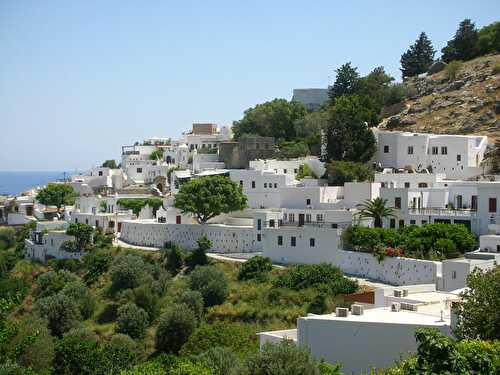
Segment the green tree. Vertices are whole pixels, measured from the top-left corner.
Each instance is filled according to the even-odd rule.
[[[107,271],[112,260],[112,256],[104,251],[97,250],[87,253],[83,258],[83,262],[85,266],[86,272],[83,277],[84,281],[89,285],[96,281],[103,274]]]
[[[495,22],[486,26],[485,26],[478,31],[478,37],[477,44],[478,54],[481,55],[494,52],[500,52],[500,22]]]
[[[307,164],[301,164],[299,167],[298,173],[296,174],[296,178],[297,180],[301,180],[305,178],[306,177],[317,178],[310,166]]]
[[[349,95],[354,94],[358,86],[360,77],[356,67],[352,67],[351,62],[347,62],[339,68],[335,70],[336,74],[336,79],[334,83],[329,90],[329,97],[332,102],[344,95]]]
[[[240,267],[238,274],[238,280],[249,280],[254,279],[258,281],[264,281],[267,277],[268,273],[272,270],[272,266],[271,259],[267,257],[260,256],[256,256],[251,258],[247,261],[243,263]]]
[[[158,294],[151,287],[151,285],[145,284],[131,290],[126,290],[126,295],[128,295],[129,299],[133,301],[136,306],[142,309],[147,312],[149,321],[151,323],[156,319],[159,313],[160,307],[160,302]]]
[[[469,19],[465,19],[460,23],[453,39],[449,41],[446,46],[442,49],[442,59],[447,62],[454,60],[460,60],[467,61],[477,56],[478,50],[477,46],[478,38],[478,33],[474,23]]]
[[[118,167],[115,160],[109,159],[110,160],[105,160],[102,165],[103,168],[117,169]]]
[[[74,236],[75,238],[77,248],[79,251],[83,251],[90,247],[92,243],[92,236],[94,231],[92,226],[82,223],[71,223],[66,230],[66,234]]]
[[[61,270],[57,271],[51,271],[44,273],[40,274],[37,279],[37,287],[35,291],[35,295],[40,298],[54,295],[63,289],[67,284],[78,280],[76,276],[70,272],[65,270]]]
[[[170,353],[178,353],[184,343],[186,342],[196,326],[197,320],[193,311],[192,311],[187,305],[182,304],[178,305],[174,305],[165,313],[160,317],[159,324],[156,333],[156,348],[158,351]]]
[[[198,291],[202,294],[205,307],[208,307],[221,304],[224,302],[228,295],[229,291],[229,287],[228,282],[222,271],[221,271],[214,266],[199,266],[191,273],[188,281],[188,285],[190,289]]]
[[[146,332],[146,329],[148,325],[148,316],[147,312],[143,309],[137,306],[133,303],[128,303],[118,308],[117,321],[117,332],[120,333],[126,334],[133,338],[143,338]]]
[[[77,305],[81,315],[84,320],[89,319],[93,315],[96,305],[96,300],[94,296],[86,286],[82,282],[78,281],[74,281],[65,285],[61,292],[64,296],[65,295],[74,301]]]
[[[112,285],[112,289],[114,292],[125,289],[132,289],[138,287],[144,279],[146,275],[146,265],[140,256],[133,254],[124,254],[116,257],[111,267],[110,274]]]
[[[203,224],[222,213],[227,213],[244,209],[246,207],[247,197],[242,193],[242,188],[227,177],[221,176],[207,176],[193,179],[183,184],[175,197],[174,207],[178,208],[184,213],[190,213],[194,214],[199,223]]]
[[[319,291],[311,302],[308,306],[307,311],[308,313],[319,314],[323,314],[327,313],[328,309],[327,299],[327,295],[324,291]]]
[[[415,76],[427,72],[434,60],[435,51],[430,40],[424,32],[422,32],[417,39],[401,57],[401,70],[403,78]]]
[[[335,104],[330,110],[330,115],[327,132],[327,159],[361,162],[365,162],[369,161],[376,151],[376,143],[374,135],[367,125],[369,119],[372,113],[363,106],[361,98],[354,95],[348,97],[344,96],[336,99]]]
[[[213,347],[205,352],[198,356],[197,359],[206,365],[211,371],[212,375],[239,375],[240,371],[238,359],[234,353],[230,349],[226,348],[218,347]]]
[[[306,348],[299,347],[290,341],[283,341],[277,344],[265,344],[261,351],[249,356],[244,363],[244,374],[253,375],[279,375],[283,374],[292,375],[320,375],[318,363]]]
[[[357,206],[360,210],[358,214],[359,218],[370,218],[374,219],[374,226],[377,228],[381,228],[383,225],[383,219],[387,218],[396,217],[393,209],[387,206],[387,199],[378,197],[372,200],[367,200],[363,203]]]
[[[362,163],[337,160],[333,160],[325,165],[329,185],[334,186],[343,186],[347,182],[355,182],[372,181],[374,177],[374,169]]]
[[[303,141],[280,141],[275,152],[275,157],[280,160],[285,160],[303,157],[309,155],[310,151],[308,145]]]
[[[59,213],[61,209],[61,207],[74,204],[76,196],[76,192],[74,190],[70,185],[58,183],[50,183],[44,188],[39,191],[36,197],[36,200],[45,205],[56,206]]]
[[[270,137],[274,137],[277,140],[293,140],[296,136],[294,124],[295,121],[305,116],[307,112],[305,108],[301,103],[294,101],[288,101],[284,99],[276,99],[262,104],[259,104],[252,108],[246,110],[242,119],[233,123],[233,130],[235,138],[238,139],[247,134],[251,134]]]
[[[128,335],[122,334],[114,334],[111,338],[104,346],[103,350],[108,364],[108,374],[117,375],[122,371],[130,368],[137,360],[137,344]]]
[[[205,236],[203,236],[197,239],[197,248],[190,254],[186,258],[186,263],[189,268],[193,269],[197,266],[203,266],[208,264],[208,259],[206,253],[212,246],[212,242]]]
[[[81,315],[77,303],[67,296],[62,294],[57,294],[55,295],[43,298],[37,301],[34,307],[35,315],[47,321],[47,325],[53,335],[61,338],[63,334],[73,328],[75,328],[80,325]]]
[[[460,303],[456,305],[457,325],[455,333],[459,338],[467,339],[500,340],[500,314],[498,314],[498,306],[500,306],[500,267],[496,266],[495,268],[486,271],[476,268],[467,278],[467,282],[468,288],[461,295],[462,299]]]
[[[180,272],[182,268],[184,263],[184,259],[182,251],[179,245],[173,244],[170,249],[166,249],[166,263],[165,267],[172,275],[176,275]]]
[[[152,160],[161,160],[163,157],[164,152],[163,148],[159,148],[155,150],[149,155],[149,159]]]
[[[321,151],[322,135],[327,126],[328,120],[328,111],[325,109],[322,109],[309,113],[304,117],[297,119],[294,123],[295,131],[297,139],[303,140],[307,145],[309,150],[312,155],[321,156]]]
[[[199,323],[202,319],[204,308],[204,304],[203,297],[200,292],[192,290],[186,290],[181,293],[174,299],[175,303],[180,304],[184,304],[190,308],[194,313]]]

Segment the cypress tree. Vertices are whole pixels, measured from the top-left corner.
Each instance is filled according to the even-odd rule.
[[[434,60],[435,51],[430,40],[424,32],[422,32],[417,39],[401,57],[401,69],[403,77],[411,77],[426,72]]]

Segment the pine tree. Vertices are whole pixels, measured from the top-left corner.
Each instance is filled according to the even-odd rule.
[[[411,77],[426,72],[434,60],[435,51],[430,40],[423,31],[418,38],[401,57],[401,69],[403,77]]]
[[[453,60],[469,60],[477,56],[477,49],[478,33],[474,23],[470,19],[466,19],[459,23],[459,27],[455,34],[454,38],[448,42],[446,47],[441,50],[442,54],[442,58],[445,62],[449,62]]]
[[[336,70],[336,79],[333,85],[329,90],[329,97],[332,102],[339,97],[343,95],[347,95],[354,94],[357,88],[359,81],[360,77],[356,67],[352,67],[350,62],[346,62],[348,63],[343,64],[340,68]]]

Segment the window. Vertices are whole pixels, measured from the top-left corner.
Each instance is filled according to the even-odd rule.
[[[283,220],[286,221],[287,221],[287,215],[285,212],[283,215]]]
[[[489,198],[489,213],[496,213],[497,211],[497,199],[495,198]]]
[[[306,205],[311,205],[311,199],[307,198],[309,199],[306,199]]]
[[[54,246],[54,242],[52,238],[51,241],[51,246]]]
[[[283,169],[283,173],[286,174],[287,173],[287,169]]]
[[[405,182],[404,185],[405,188],[410,188],[410,183],[409,182]]]
[[[462,155],[458,154],[457,153],[456,160],[460,162],[461,160],[461,156]]]
[[[384,153],[389,153],[389,146],[388,145],[384,145]]]
[[[108,226],[110,228],[114,228],[115,224],[115,222],[113,221],[109,221]]]
[[[438,153],[438,147],[434,146],[432,148],[432,155],[437,155]]]
[[[422,225],[427,224],[427,220],[422,220],[421,223]]]
[[[262,224],[262,220],[260,219],[258,219],[257,222],[257,230],[259,230],[260,232]]]
[[[278,186],[278,184],[276,183],[274,183],[274,188],[277,188]]]
[[[267,183],[264,183],[264,188],[267,188]]]
[[[456,279],[457,275],[456,271],[454,271],[456,270],[452,271],[452,277],[451,275],[452,279]]]
[[[315,239],[314,238],[310,238],[310,247],[315,247]]]
[[[294,171],[295,175],[296,174],[298,173],[298,169],[295,168]]]
[[[395,197],[395,200],[394,207],[398,209],[401,209],[401,197]]]
[[[138,173],[142,173],[142,168],[137,168],[136,171]]]
[[[428,184],[424,182],[422,183],[423,182],[419,183],[418,182],[418,187],[421,188],[427,188],[428,186]]]
[[[293,222],[295,221],[295,217],[294,213],[290,213],[288,216],[289,218],[289,222]]]
[[[396,223],[395,219],[390,219],[390,228],[395,228],[396,224]]]
[[[78,218],[75,218],[75,223],[78,223]]]
[[[408,151],[407,149],[408,155],[412,155],[413,153],[413,146],[408,146]]]
[[[400,221],[399,219],[399,228],[403,228],[405,226],[405,222],[402,218]]]
[[[99,176],[102,176],[103,174],[102,170],[101,172],[100,170],[98,173]]]
[[[252,181],[252,188],[254,189],[256,185],[255,181]]]
[[[306,214],[305,217],[306,223],[311,223],[311,214]]]
[[[496,248],[497,252],[500,252],[500,245],[497,245]]]
[[[323,214],[317,214],[316,217],[317,222],[323,222]]]
[[[277,242],[278,246],[282,246],[283,244],[283,238],[281,235],[277,237]]]
[[[257,235],[257,241],[260,242],[261,242],[261,238],[262,238],[260,233],[258,234]]]
[[[447,155],[447,148],[446,146],[442,146],[441,149],[441,154],[443,155]]]
[[[99,222],[97,219],[95,222],[95,226],[98,227],[99,227]]]
[[[297,237],[293,236],[291,238],[291,246],[294,247],[296,246],[296,238]]]
[[[475,211],[476,209],[477,211],[477,197],[476,195],[472,195],[471,198],[471,209]]]
[[[240,180],[239,183],[242,188],[243,186],[243,180]]]
[[[85,222],[88,226],[88,221],[89,223],[88,219],[85,219]]]
[[[269,227],[275,227],[275,221],[274,219],[270,219],[269,222]]]
[[[410,225],[416,225],[416,221],[414,220],[410,220]]]

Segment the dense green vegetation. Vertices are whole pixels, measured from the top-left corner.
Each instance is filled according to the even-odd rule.
[[[424,32],[422,32],[417,39],[401,57],[401,70],[403,78],[415,76],[426,72],[434,61],[435,51],[430,40]]]
[[[290,269],[272,269],[268,259],[260,257],[244,265],[209,261],[204,265],[189,263],[190,256],[178,248],[154,252],[144,252],[113,247],[104,240],[92,245],[82,260],[60,261],[54,260],[44,265],[22,259],[22,240],[28,229],[9,229],[0,229],[0,373],[13,374],[220,374],[248,374],[260,371],[271,362],[289,372],[298,359],[315,374],[337,373],[335,367],[316,362],[309,354],[289,345],[258,352],[257,332],[294,327],[298,318],[322,301],[324,311],[333,311],[336,305],[344,305],[342,294],[356,290],[357,284],[344,277],[340,271],[330,266],[301,266]],[[199,242],[198,260],[210,244],[203,237]]]
[[[102,165],[103,168],[117,169],[118,167],[115,160],[111,159],[107,160],[105,160]]]
[[[432,223],[420,226],[410,225],[398,230],[387,228],[372,228],[356,225],[351,226],[343,232],[342,237],[344,247],[349,250],[383,254],[391,256],[398,256],[402,255],[422,259],[427,259],[438,260],[448,258],[454,258],[468,251],[473,250],[476,243],[475,237],[465,226],[457,224]]]
[[[122,198],[118,199],[117,203],[123,208],[132,210],[135,215],[138,215],[143,207],[147,205],[153,208],[154,213],[162,206],[163,202],[161,198],[151,197],[153,198]]]
[[[347,182],[355,182],[372,181],[374,177],[374,169],[362,163],[338,160],[334,160],[326,164],[326,175],[329,185],[338,186],[343,186]]]
[[[39,191],[35,199],[42,204],[51,206],[55,206],[59,212],[63,206],[75,204],[76,193],[70,185],[59,183],[49,183],[47,186]]]

